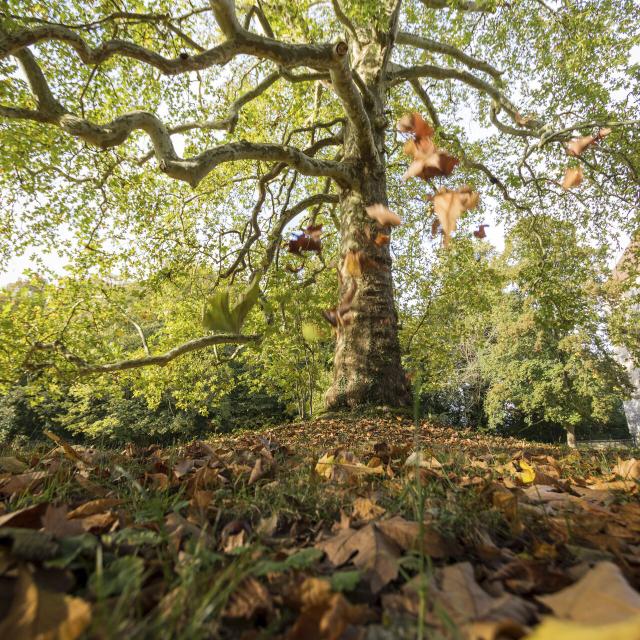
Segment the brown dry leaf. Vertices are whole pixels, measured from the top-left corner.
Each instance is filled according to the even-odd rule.
[[[596,135],[585,136],[572,139],[565,145],[568,155],[575,157],[579,156],[590,146],[600,140],[603,139],[611,133],[611,128],[603,128]]]
[[[118,520],[118,516],[110,511],[105,511],[107,512],[93,514],[81,519],[82,525],[85,531],[89,532],[98,533],[113,530],[114,526]]]
[[[184,476],[190,473],[195,467],[195,460],[191,459],[185,459],[173,466],[173,473],[175,477],[179,479]]]
[[[101,498],[84,503],[67,514],[68,519],[84,518],[98,514],[101,514],[109,509],[123,504],[124,500],[113,498]]]
[[[375,236],[374,242],[376,246],[381,247],[389,244],[390,242],[390,236],[387,234],[377,233],[376,238]]]
[[[565,172],[562,184],[563,189],[567,190],[571,188],[579,186],[582,182],[584,176],[582,166],[576,167],[568,167]]]
[[[68,519],[68,506],[56,507],[49,505],[42,518],[42,527],[44,531],[51,534],[56,538],[61,538],[67,536],[72,536],[84,533],[85,529],[81,521]]]
[[[32,471],[12,476],[7,482],[0,487],[0,494],[7,495],[12,495],[16,493],[20,493],[28,490],[33,491],[50,475],[48,471]]]
[[[0,518],[0,527],[7,526],[15,528],[20,528],[39,529],[41,526],[41,519],[48,507],[48,502],[35,505],[1,515]]]
[[[25,471],[28,467],[28,465],[17,458],[12,456],[6,456],[4,457],[0,457],[0,470],[13,474],[17,473],[21,473]]]
[[[387,510],[378,505],[370,498],[359,497],[354,500],[353,505],[353,519],[366,522],[381,517]]]
[[[381,226],[398,226],[402,223],[400,217],[383,204],[378,203],[365,207],[367,215],[374,220]]]
[[[612,472],[626,480],[640,480],[640,461],[635,458],[632,458],[628,460],[624,460],[619,459]]]
[[[273,604],[269,592],[265,586],[256,579],[252,577],[247,577],[239,586],[231,596],[223,615],[229,618],[241,618],[247,620],[253,618],[257,615],[263,615],[272,613],[273,609]]]
[[[0,637],[15,640],[74,640],[80,636],[88,626],[91,620],[91,609],[89,603],[79,598],[38,589],[29,571],[21,567],[14,596],[8,615],[0,624]]]
[[[380,475],[384,475],[385,471],[383,466],[371,467],[360,462],[352,452],[341,450],[334,453],[328,453],[321,457],[315,467],[316,472],[327,479],[339,482],[345,482],[356,477],[373,474]]]
[[[352,563],[363,572],[370,585],[372,592],[376,593],[390,582],[396,579],[398,572],[398,560],[400,556],[400,549],[394,542],[385,536],[379,528],[373,522],[358,530],[343,529],[335,536],[325,541],[316,544],[315,546],[325,552],[330,562],[335,566],[343,565],[351,559]]]
[[[610,562],[600,562],[590,570],[575,584],[554,594],[537,597],[541,602],[551,609],[558,618],[585,624],[597,625],[620,622],[634,615],[640,615],[640,594],[630,586],[617,566]]]
[[[301,611],[299,617],[286,636],[286,640],[339,640],[346,637],[345,633],[351,625],[356,625],[365,623],[372,617],[369,608],[365,605],[352,605],[341,593],[332,593],[330,585],[327,580],[312,577],[305,580],[301,586],[300,591]]]
[[[421,549],[423,553],[433,558],[440,559],[452,556],[452,548],[438,532],[428,523],[424,522],[422,541],[420,537],[420,523],[406,520],[400,516],[396,516],[390,519],[377,522],[378,529],[382,531],[384,535],[394,542],[404,551],[413,551]]]
[[[170,481],[168,475],[164,473],[145,473],[144,480],[145,484],[150,484],[156,489],[162,491],[166,491],[170,485]]]
[[[398,121],[397,126],[398,131],[405,133],[412,133],[417,139],[424,138],[429,138],[434,135],[435,131],[431,125],[426,122],[420,114],[416,112],[411,112],[413,113],[406,114]]]
[[[496,598],[484,591],[476,581],[472,565],[467,561],[442,568],[439,573],[438,586],[433,589],[436,599],[446,610],[456,624],[461,625],[471,622],[483,620],[490,621],[499,621],[506,620],[520,624],[526,625],[536,618],[536,606],[512,594],[505,594]]]
[[[252,469],[248,482],[248,486],[252,485],[262,478],[268,474],[271,468],[271,464],[266,460],[262,457],[258,457]]]
[[[349,250],[345,255],[343,266],[343,270],[351,277],[362,277],[362,261],[363,255],[361,251]]]
[[[58,445],[63,448],[65,455],[70,459],[87,465],[87,462],[75,449],[62,438],[58,435],[48,430],[44,430],[43,433],[54,442]]]
[[[479,202],[479,197],[478,193],[474,192],[468,186],[464,186],[456,191],[451,191],[443,187],[433,196],[434,209],[443,231],[445,247],[450,243],[451,235],[456,229],[458,218],[465,212],[476,207]]]
[[[444,150],[436,147],[430,138],[423,138],[415,141],[409,140],[404,146],[404,152],[413,159],[404,175],[402,176],[402,180],[406,180],[412,177],[419,177],[425,180],[438,176],[447,176],[451,174],[455,167],[459,164],[459,160]]]
[[[407,458],[404,464],[405,467],[418,467],[426,469],[437,470],[442,469],[443,466],[436,458],[421,451],[412,452]]]
[[[517,112],[515,115],[515,120],[518,125],[522,126],[526,126],[538,117],[534,114],[528,114],[524,116]]]

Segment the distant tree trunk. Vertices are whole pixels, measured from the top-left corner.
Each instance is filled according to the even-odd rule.
[[[345,189],[340,195],[341,227],[341,248],[339,264],[341,272],[340,300],[355,280],[357,288],[352,308],[352,319],[338,328],[335,351],[333,383],[325,395],[327,409],[351,408],[363,405],[379,405],[402,406],[411,401],[407,381],[401,365],[397,312],[395,307],[391,267],[391,255],[389,245],[377,246],[373,240],[377,232],[375,223],[367,215],[364,207],[376,203],[387,205],[386,181],[384,168],[374,173],[362,163],[362,181],[359,189]],[[362,275],[349,276],[342,267],[347,251],[362,252]],[[383,155],[384,129],[382,125],[378,131],[377,145]],[[346,130],[345,150],[349,151],[349,131]]]
[[[576,443],[575,425],[570,425],[568,426],[567,427],[567,445],[571,448],[576,448],[577,444]]]

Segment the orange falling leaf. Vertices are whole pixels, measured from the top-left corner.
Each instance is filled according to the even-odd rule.
[[[351,250],[346,253],[343,265],[343,268],[346,273],[352,277],[362,277],[362,252]]]
[[[390,242],[390,235],[387,234],[377,233],[376,238],[375,236],[374,242],[376,246],[381,247],[389,244]]]
[[[580,137],[571,139],[565,146],[568,155],[575,157],[579,157],[588,147],[605,138],[611,133],[612,129],[610,128],[603,128],[594,135]]]
[[[457,220],[462,214],[468,210],[475,208],[479,202],[479,193],[473,192],[469,186],[464,186],[456,191],[451,191],[443,187],[433,196],[434,209],[443,231],[445,247],[449,245],[451,234],[456,230]]]
[[[567,190],[571,188],[579,186],[582,182],[584,176],[582,166],[576,167],[568,167],[565,172],[562,184],[563,189]]]
[[[426,138],[433,136],[435,132],[431,125],[426,122],[419,113],[413,111],[412,113],[406,114],[398,121],[397,126],[398,131],[405,133],[412,133],[417,139]]]
[[[431,230],[431,238],[435,238],[438,232],[438,230],[440,226],[440,222],[438,218],[437,217],[432,221]]]
[[[368,216],[377,222],[380,226],[397,226],[401,224],[401,220],[398,215],[390,210],[383,204],[378,203],[366,207],[365,209]]]
[[[526,126],[533,121],[537,117],[533,114],[528,114],[524,116],[517,112],[515,115],[515,120],[518,125],[522,126]]]
[[[438,176],[449,176],[460,161],[444,150],[437,148],[430,138],[424,138],[416,141],[412,140],[407,141],[404,146],[404,153],[414,159],[401,179],[406,180],[412,177],[419,177],[425,180]]]

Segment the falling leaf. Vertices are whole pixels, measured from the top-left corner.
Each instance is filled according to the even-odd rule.
[[[475,238],[482,239],[486,238],[486,235],[485,228],[489,226],[491,226],[487,224],[480,224],[477,229],[473,231],[473,234]]]
[[[520,470],[516,475],[519,481],[523,484],[529,484],[533,483],[536,479],[536,472],[534,468],[525,460],[519,460],[518,462]]]
[[[362,251],[348,250],[345,255],[343,266],[345,272],[352,277],[362,277],[362,260],[363,256]]]
[[[381,226],[398,226],[402,223],[400,217],[383,204],[378,203],[365,207],[367,215],[374,220]]]
[[[345,291],[338,307],[334,309],[325,310],[322,312],[324,317],[332,326],[336,327],[347,325],[351,323],[353,319],[353,313],[351,312],[351,308],[357,289],[357,281],[353,278],[352,278],[349,285]]]
[[[412,113],[406,114],[398,121],[397,126],[398,131],[405,133],[411,133],[418,139],[425,138],[429,138],[434,135],[435,131],[422,117],[419,113],[413,111]]]
[[[443,231],[445,247],[449,245],[451,233],[455,231],[457,224],[457,219],[465,212],[476,207],[479,201],[479,195],[466,186],[462,186],[458,191],[451,191],[443,187],[433,196],[434,209]]]
[[[307,322],[302,324],[301,330],[303,338],[308,342],[317,342],[323,340],[327,338],[325,331],[320,327],[314,323]]]
[[[256,276],[245,292],[240,296],[236,304],[230,309],[228,289],[217,292],[207,300],[203,313],[203,325],[210,331],[239,333],[246,317],[251,309],[256,303],[260,293],[258,276]]]
[[[43,433],[49,438],[57,444],[62,447],[67,457],[72,460],[84,463],[86,463],[85,459],[69,444],[58,435],[48,430],[44,430]]]
[[[374,242],[376,246],[381,247],[389,244],[390,240],[390,236],[388,234],[378,233],[377,232]]]
[[[288,252],[297,255],[302,255],[301,252],[306,251],[320,253],[322,248],[320,239],[319,231],[313,231],[314,236],[308,235],[303,231],[293,234],[293,238],[289,240],[288,247]]]
[[[515,116],[515,120],[518,125],[522,126],[526,126],[536,119],[536,114],[530,114],[523,116],[519,113],[516,112]]]
[[[415,451],[410,454],[405,461],[404,466],[409,468],[414,467],[418,467],[428,469],[441,469],[442,465],[435,457],[427,455],[421,451]]]
[[[0,624],[0,637],[18,640],[74,640],[80,636],[88,626],[91,620],[91,608],[87,602],[79,598],[39,589],[28,571],[24,568],[20,570],[13,600],[7,616]]]
[[[268,474],[271,469],[271,464],[262,457],[258,457],[251,472],[247,485],[250,486],[254,484]]]
[[[435,238],[437,234],[440,227],[440,221],[438,217],[435,217],[433,221],[432,220],[431,231],[431,238]]]
[[[588,147],[609,135],[611,132],[611,128],[603,128],[596,134],[572,139],[567,143],[565,145],[568,155],[575,157],[579,157]]]
[[[600,562],[590,570],[575,584],[554,594],[537,597],[540,601],[552,610],[556,617],[584,624],[598,625],[619,622],[640,614],[640,594],[629,585],[618,567],[610,562]]]
[[[581,166],[576,167],[568,167],[565,172],[562,184],[563,189],[567,190],[571,188],[579,186],[582,182],[583,178],[583,170]]]
[[[313,241],[319,242],[321,238],[323,225],[309,225],[304,230],[305,234],[309,236]]]
[[[447,176],[451,174],[455,167],[459,164],[459,160],[445,151],[436,147],[429,138],[425,138],[416,142],[410,140],[404,147],[405,153],[413,158],[413,159],[404,175],[402,176],[402,180],[406,180],[412,177],[419,177],[425,180],[439,176]]]

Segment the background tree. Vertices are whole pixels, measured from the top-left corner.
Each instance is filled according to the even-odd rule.
[[[509,414],[521,414],[529,425],[541,421],[558,424],[566,429],[568,446],[576,446],[576,427],[586,422],[607,423],[619,409],[621,400],[631,390],[625,370],[615,359],[605,332],[607,320],[607,301],[603,288],[607,271],[603,264],[603,253],[585,244],[572,224],[541,216],[518,224],[509,235],[505,257],[510,267],[509,288],[494,311],[493,340],[485,349],[481,359],[481,366],[489,384],[485,405],[490,425],[496,426],[508,420]],[[526,228],[535,223],[534,235]]]
[[[401,365],[391,266],[391,245],[372,241],[390,230],[368,218],[365,207],[375,204],[401,209],[405,225],[392,239],[399,253],[424,226],[428,189],[417,179],[402,187],[398,178],[407,165],[396,142],[394,120],[407,111],[423,110],[435,128],[433,144],[461,162],[453,174],[434,179],[454,191],[468,181],[489,205],[503,198],[505,220],[527,217],[542,209],[579,220],[586,229],[602,232],[612,221],[631,228],[637,215],[637,70],[629,62],[629,53],[638,36],[640,8],[631,0],[588,1],[554,7],[536,0],[515,3],[496,0],[266,1],[239,10],[231,0],[215,0],[195,6],[188,2],[127,2],[114,12],[111,2],[98,2],[89,10],[84,3],[10,0],[3,5],[0,32],[0,111],[3,256],[29,246],[57,249],[68,262],[69,286],[52,297],[68,296],[67,314],[44,312],[50,324],[46,341],[25,335],[12,350],[14,360],[34,372],[53,365],[64,371],[97,372],[171,362],[179,355],[222,342],[248,343],[253,336],[223,335],[194,337],[202,303],[211,293],[234,281],[240,291],[257,277],[267,299],[286,227],[321,224],[336,231],[325,261],[341,271],[338,300],[350,300],[349,321],[338,326],[332,384],[326,396],[330,408],[373,403],[403,404],[409,397]],[[108,328],[115,321],[130,333],[141,320],[119,301],[96,299],[96,283],[113,286],[136,281],[146,310],[163,318],[154,348],[140,344],[139,358],[105,367],[114,348]],[[579,191],[563,191],[558,181],[567,162],[565,144],[574,136],[592,134],[594,142],[572,162],[584,168],[587,179]],[[172,304],[156,310],[150,302],[159,286],[173,288]],[[365,269],[344,269],[348,252],[357,252]],[[307,259],[304,270],[322,271],[322,256]],[[606,140],[597,131],[612,128]]]

